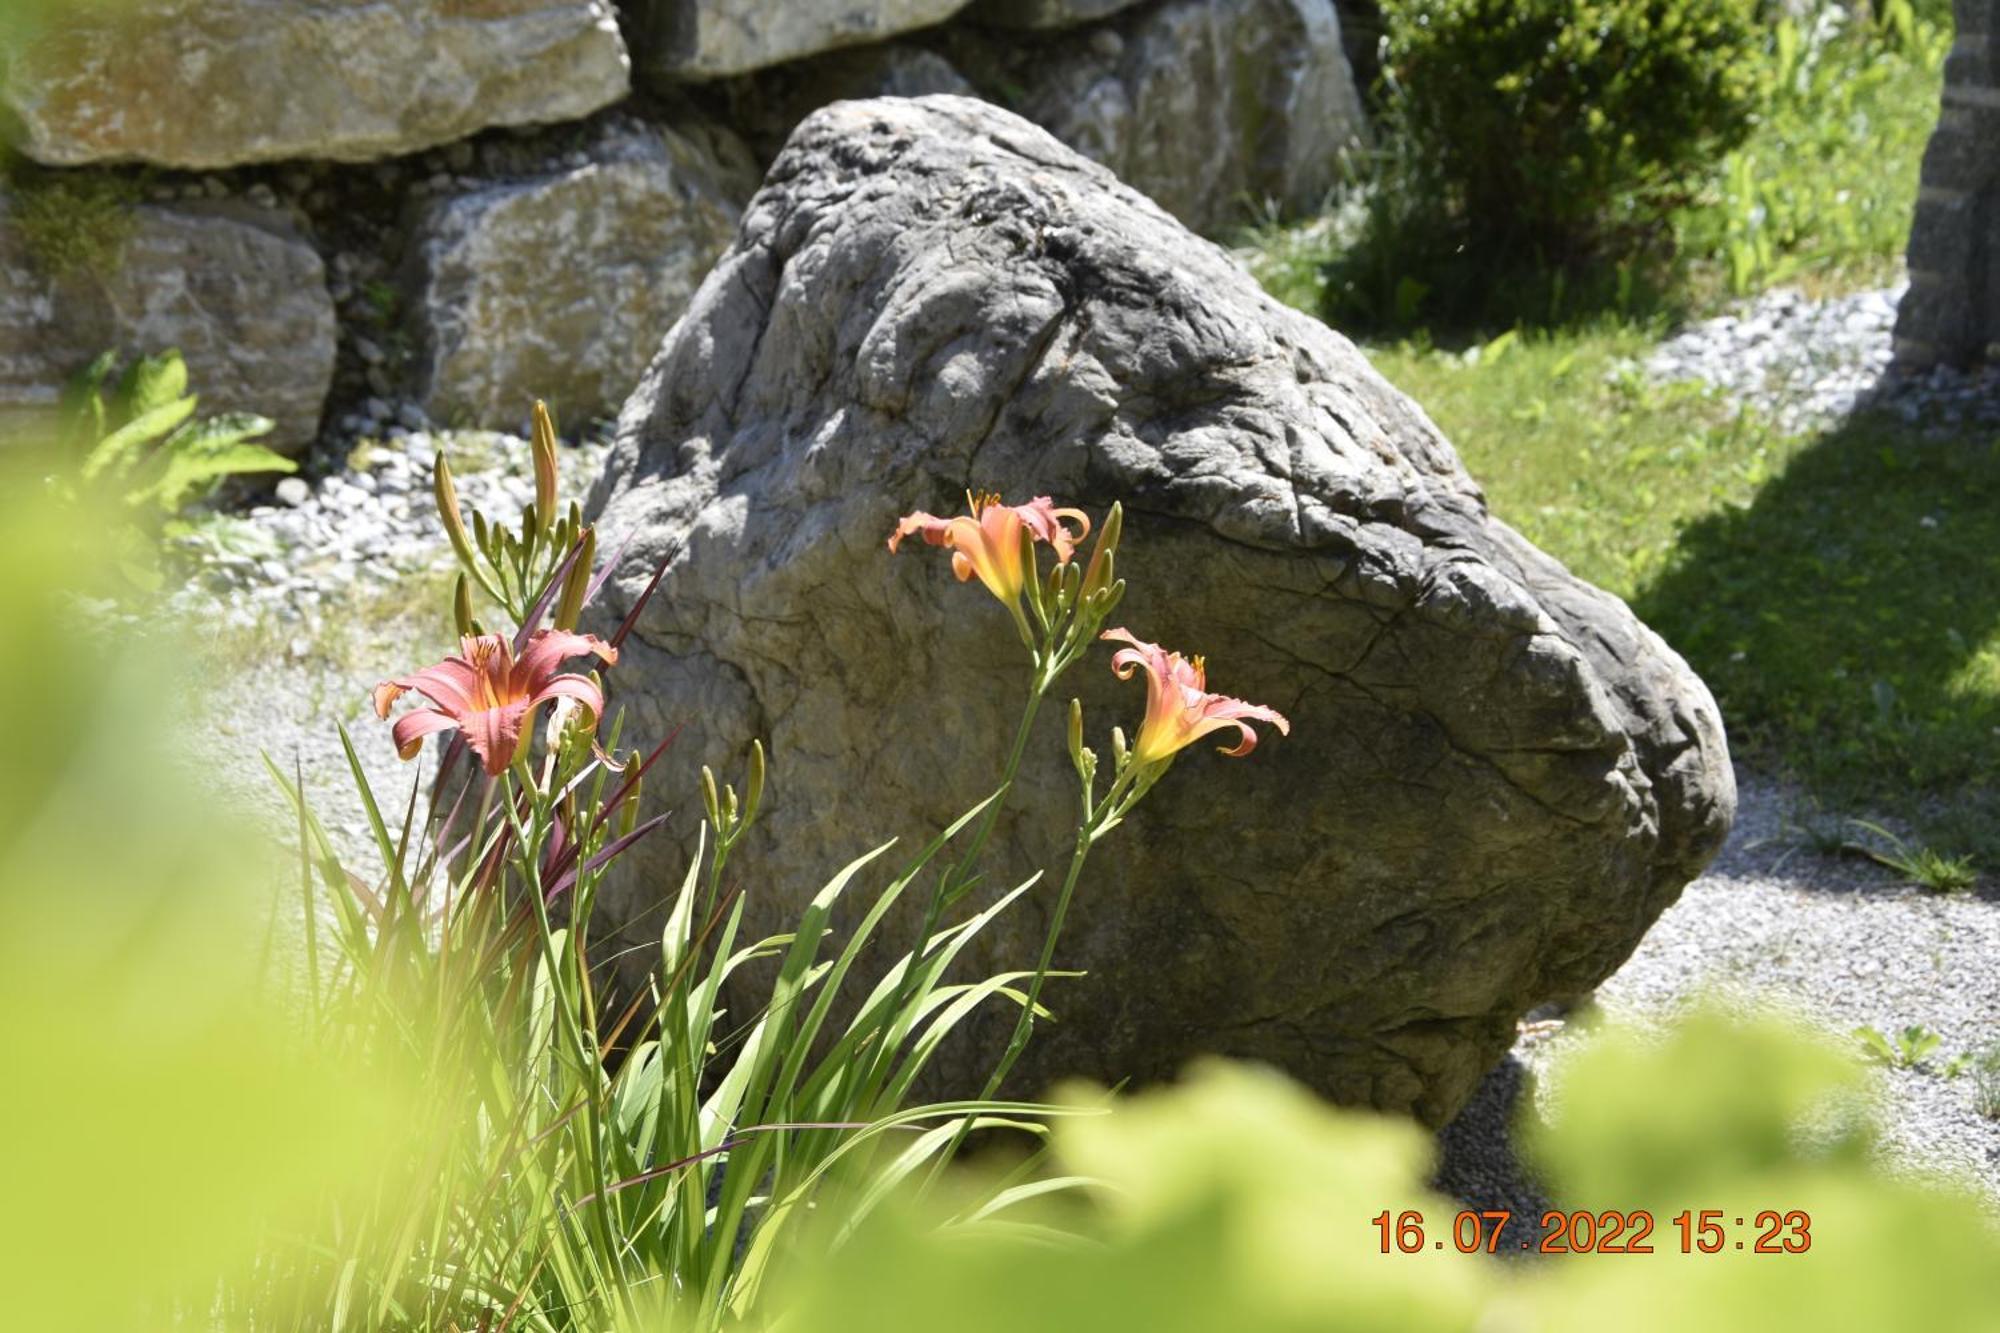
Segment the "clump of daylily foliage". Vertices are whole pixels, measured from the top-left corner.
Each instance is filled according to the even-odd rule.
[[[596,532],[556,494],[554,423],[536,405],[536,497],[515,522],[462,511],[442,454],[435,464],[436,507],[461,568],[451,611],[458,651],[376,688],[374,710],[385,721],[407,694],[424,702],[394,718],[389,738],[406,761],[436,749],[398,814],[379,803],[343,730],[382,865],[371,877],[343,865],[291,780],[307,861],[308,930],[327,902],[338,941],[330,965],[308,940],[312,1017],[338,1046],[422,1085],[428,1122],[411,1127],[411,1151],[327,1206],[319,1228],[276,1244],[254,1280],[231,1292],[225,1315],[252,1324],[308,1322],[320,1310],[339,1328],[706,1327],[763,1319],[771,1271],[843,1236],[902,1184],[922,1189],[975,1129],[1039,1136],[1059,1108],[995,1096],[1031,1038],[1060,934],[1087,858],[1201,736],[1234,728],[1236,756],[1255,746],[1254,719],[1288,729],[1276,711],[1207,692],[1205,666],[1107,623],[1125,592],[1115,570],[1123,518],[1114,505],[1081,564],[1090,518],[1041,496],[1019,505],[969,495],[966,515],[908,515],[887,539],[891,552],[908,536],[949,550],[959,580],[980,579],[1019,628],[1032,689],[1011,752],[992,792],[898,865],[884,843],[839,869],[805,904],[791,933],[743,940],[744,889],[725,869],[767,800],[771,765],[752,739],[743,792],[702,770],[704,823],[682,882],[660,888],[668,907],[649,991],[613,1000],[590,927],[595,900],[620,856],[666,820],[641,814],[647,778],[670,750],[672,735],[634,749],[607,710],[602,680],[664,573],[663,565],[607,639],[579,629],[617,560],[595,568]],[[963,981],[952,970],[970,941],[1037,884],[1037,875],[981,910],[961,912],[1045,698],[1101,639],[1124,645],[1109,660],[1120,679],[1145,674],[1148,704],[1133,742],[1113,728],[1108,765],[1086,744],[1081,705],[1071,701],[1067,744],[1081,787],[1075,844],[1033,969]],[[919,1105],[911,1092],[938,1044],[979,1007],[1011,1003],[1019,1016],[983,1087]],[[935,863],[943,862],[914,941],[877,939],[892,904]],[[775,979],[755,1008],[725,1008],[725,984],[755,960],[775,960]],[[837,901],[866,882],[879,886],[851,936],[835,941],[827,925]],[[998,1189],[952,1214],[989,1225],[1018,1195]]]

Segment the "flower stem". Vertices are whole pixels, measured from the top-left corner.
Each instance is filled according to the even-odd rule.
[[[515,776],[526,785],[531,798],[530,821],[520,832],[520,864],[524,889],[532,904],[561,1041],[572,1049],[553,1053],[558,1066],[573,1062],[584,1113],[581,1135],[573,1125],[569,1133],[580,1139],[578,1157],[585,1170],[592,1203],[589,1210],[598,1243],[617,1277],[622,1273],[622,1254],[610,1227],[609,1175],[606,1169],[598,1082],[601,1077],[596,1048],[595,1019],[588,996],[590,984],[582,944],[584,923],[574,915],[560,951],[556,944],[546,891],[537,869],[550,814],[550,797],[535,785],[525,757],[517,757]],[[621,1314],[627,1314],[624,1283],[614,1280],[612,1295]],[[572,902],[578,902],[586,889],[581,880],[572,889]],[[552,1101],[562,1105],[568,1098],[558,1093]],[[578,991],[570,994],[571,971]]]
[[[958,862],[941,879],[929,902],[916,945],[910,955],[912,961],[911,976],[927,951],[945,907],[955,898],[989,838],[1017,775],[1039,709],[1051,682],[1042,671],[1038,670],[1027,701],[998,787]]]
[[[980,1100],[991,1100],[1029,1043],[1034,1027],[1034,1014],[1053,959],[1053,951],[1064,924],[1080,875],[1096,836],[1094,826],[1080,827],[1072,857],[1025,1001],[1006,1049],[980,1095]]]

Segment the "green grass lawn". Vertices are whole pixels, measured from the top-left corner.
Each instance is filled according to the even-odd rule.
[[[1938,66],[1949,38],[1935,32],[1900,51],[1862,42],[1827,54],[1725,168],[1720,183],[1676,222],[1684,250],[1671,306],[1439,351],[1425,335],[1367,349],[1377,368],[1430,412],[1487,490],[1494,511],[1584,577],[1626,598],[1708,681],[1722,706],[1736,754],[1762,770],[1800,779],[1831,812],[1881,811],[1912,821],[1923,837],[2000,867],[2000,574],[2000,436],[1967,432],[1928,433],[1887,418],[1861,418],[1821,435],[1788,435],[1693,386],[1650,384],[1634,364],[1680,314],[1705,314],[1729,295],[1789,279],[1823,295],[1889,280],[1905,239],[1925,136],[1936,115]],[[1325,258],[1341,233],[1337,220],[1257,233],[1251,262],[1274,293],[1309,310],[1321,309]],[[1757,201],[1787,200],[1787,212],[1750,213]]]

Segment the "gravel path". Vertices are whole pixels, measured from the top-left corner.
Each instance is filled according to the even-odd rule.
[[[1887,1034],[1919,1024],[1942,1038],[1937,1053],[1918,1070],[1875,1069],[1886,1160],[1901,1169],[1975,1179],[2000,1199],[2000,1123],[1976,1113],[1972,1077],[1943,1074],[1950,1057],[1994,1041],[2000,1010],[2000,902],[1989,897],[1929,895],[1869,861],[1819,854],[1788,823],[1798,795],[1739,768],[1739,816],[1728,843],[1713,865],[1652,928],[1630,960],[1597,990],[1597,1004],[1614,1023],[1658,1023],[1709,994],[1734,1007],[1774,1006],[1850,1045],[1852,1029],[1867,1024]],[[1565,1060],[1593,1041],[1594,1029],[1556,1019],[1525,1025],[1511,1054],[1442,1138],[1441,1188],[1471,1204],[1539,1214],[1545,1197],[1516,1158],[1510,1138],[1516,1116],[1539,1114]]]

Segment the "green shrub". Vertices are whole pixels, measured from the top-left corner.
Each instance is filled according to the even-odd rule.
[[[1354,242],[1334,258],[1327,280],[1328,314],[1345,325],[1408,328],[1420,322],[1471,325],[1560,322],[1585,309],[1630,308],[1653,294],[1675,211],[1695,197],[1718,161],[1750,133],[1770,79],[1752,0],[1387,0],[1381,147],[1367,188],[1366,217]]]
[[[1398,117],[1470,237],[1490,237],[1559,264],[1624,249],[1658,229],[1670,208],[1687,198],[1710,164],[1747,136],[1766,90],[1753,0],[1390,0],[1387,53]]]

